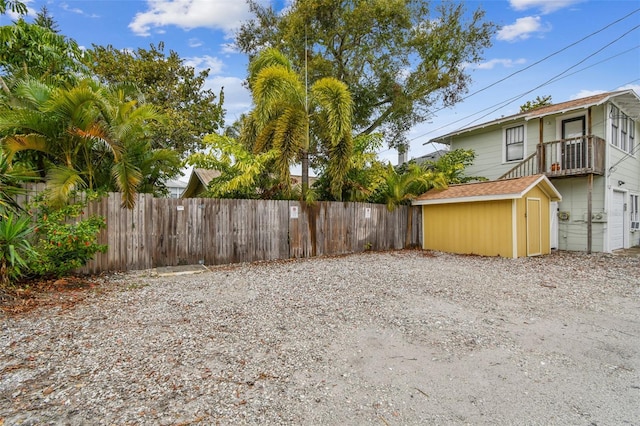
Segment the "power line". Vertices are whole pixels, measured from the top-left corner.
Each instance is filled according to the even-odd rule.
[[[532,89],[514,97],[504,102],[497,108],[482,116],[468,123],[462,127],[466,127],[491,114],[503,107],[510,104],[532,92],[553,82],[564,74],[596,55],[605,49],[640,27],[640,25],[637,25],[612,41],[608,43],[593,53],[590,54],[581,60],[550,79]]]
[[[561,77],[570,70],[581,64],[630,33],[640,28],[640,25],[637,25],[614,40],[563,71],[550,79],[532,89],[486,108],[434,129],[415,137],[410,140],[412,141],[422,137],[441,129],[460,122],[495,107],[498,107],[484,115],[462,126],[463,128],[491,114],[530,93],[540,88],[566,77],[567,76]],[[577,73],[577,71],[569,75]]]
[[[599,33],[636,13],[640,11],[640,8],[633,11],[619,19],[608,24],[602,28],[560,49],[533,63],[526,67],[514,72],[499,80],[461,99],[465,100],[494,86],[520,73],[525,71],[570,48],[578,44]]]
[[[484,87],[461,99],[463,101],[496,85],[522,72],[527,70],[568,49],[603,31],[608,28],[626,19],[632,15],[639,12],[640,8],[639,8],[632,11],[626,15],[614,21],[578,40],[541,59],[522,69],[514,72],[499,80],[485,87]],[[472,116],[476,114],[471,115],[460,119],[446,125],[417,136],[408,141],[413,141],[424,136],[440,129],[456,123]],[[448,107],[442,107],[430,112],[434,114],[447,108]]]

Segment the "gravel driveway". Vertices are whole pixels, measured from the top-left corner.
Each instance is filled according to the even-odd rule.
[[[203,274],[160,277],[142,273],[116,274],[73,308],[45,308],[17,317],[1,317],[0,360],[0,424],[143,425],[231,424],[388,425],[427,424],[477,424],[640,425],[640,267],[638,258],[562,253],[516,260],[413,251],[400,251],[214,268]]]

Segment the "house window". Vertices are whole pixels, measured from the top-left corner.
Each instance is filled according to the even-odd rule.
[[[612,136],[611,143],[615,146],[619,146],[618,138],[619,136],[619,128],[618,124],[619,118],[619,111],[617,107],[613,106],[612,105],[611,114],[611,118]]]
[[[637,195],[630,195],[630,210],[631,230],[636,230],[640,229],[640,216],[639,209],[640,205],[639,200],[640,197]]]
[[[635,153],[635,124],[634,120],[630,119],[629,120],[629,135],[628,148],[628,152],[632,154]]]
[[[630,154],[634,154],[635,148],[635,124],[634,120],[614,106],[611,107],[611,144]]]
[[[628,118],[625,114],[621,114],[620,125],[620,148],[625,151],[627,151],[628,135]]]
[[[522,160],[524,157],[524,124],[519,126],[513,127],[505,129],[505,158],[507,162],[511,161]]]

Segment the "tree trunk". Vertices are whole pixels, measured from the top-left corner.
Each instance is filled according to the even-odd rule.
[[[306,198],[309,186],[309,154],[308,149],[304,149],[302,152],[301,169],[302,167],[302,188],[301,195],[302,201],[306,201]]]

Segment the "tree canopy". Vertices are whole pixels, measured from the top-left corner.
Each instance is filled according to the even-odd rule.
[[[520,111],[521,113],[529,111],[545,106],[552,105],[552,98],[550,94],[545,96],[537,96],[535,100],[529,100],[524,104],[520,106]]]
[[[23,15],[27,13],[27,9],[26,4],[20,1],[14,0],[0,0],[0,14],[6,14],[7,9],[15,13],[21,14]]]
[[[0,27],[0,76],[26,77],[27,76],[64,82],[74,78],[77,72],[83,71],[82,61],[85,55],[75,41],[55,32],[55,24],[47,15],[39,14],[39,23],[28,24],[24,19],[20,19],[12,24]],[[49,26],[40,25],[45,24]]]
[[[90,52],[91,63],[88,64],[92,73],[107,84],[126,83],[135,85],[143,94],[145,102],[152,104],[167,116],[165,124],[153,126],[152,144],[153,148],[171,148],[182,156],[204,147],[202,140],[204,135],[216,132],[223,126],[224,111],[222,105],[224,99],[222,91],[217,98],[211,89],[204,88],[205,81],[208,76],[208,69],[197,73],[194,68],[186,65],[176,52],[170,51],[167,56],[164,51],[164,46],[161,42],[158,46],[152,44],[149,49],[138,48],[134,51],[123,51],[110,46],[94,46]]]
[[[310,82],[326,77],[334,77],[347,84],[355,102],[353,127],[358,134],[383,133],[389,145],[395,147],[406,142],[406,133],[414,125],[428,119],[431,108],[437,101],[450,106],[459,101],[468,88],[470,77],[465,71],[465,64],[481,61],[484,48],[490,47],[490,39],[496,28],[494,24],[484,21],[484,12],[480,9],[468,14],[463,5],[450,2],[431,3],[423,0],[337,0],[295,1],[282,12],[255,0],[248,0],[255,18],[243,24],[236,36],[236,43],[240,50],[253,56],[268,46],[281,50],[299,71],[307,67]]]
[[[164,166],[175,174],[180,163],[174,152],[153,150],[150,145],[147,129],[150,123],[164,119],[152,105],[140,104],[127,86],[104,86],[92,79],[80,79],[76,84],[62,87],[32,79],[19,80],[11,87],[10,108],[3,109],[0,115],[0,143],[10,162],[16,162],[40,173],[47,181],[53,200],[61,205],[74,189],[85,188],[96,190],[119,190],[123,195],[123,205],[130,208],[134,206],[134,197],[144,183],[155,176],[154,169]]]

